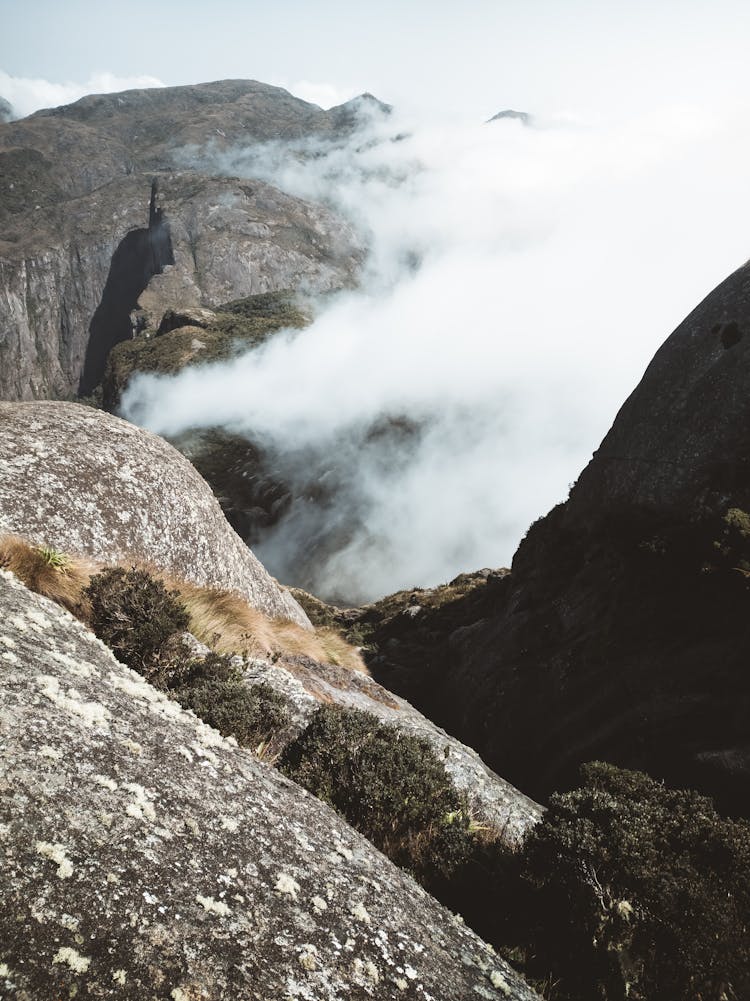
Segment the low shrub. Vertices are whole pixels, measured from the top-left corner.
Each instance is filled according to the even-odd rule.
[[[163,582],[143,569],[110,567],[93,576],[84,593],[90,604],[90,625],[98,637],[111,648],[118,659],[150,680],[159,668],[159,652],[170,635],[188,629],[189,617],[177,591],[168,591]]]
[[[342,814],[349,823],[398,863],[423,876],[451,870],[465,858],[470,843],[468,814],[443,764],[426,741],[382,723],[370,713],[333,706],[321,706],[304,732],[286,748],[279,765],[285,773]]]
[[[184,707],[190,709],[206,723],[216,729],[224,736],[234,736],[240,745],[254,749],[276,743],[283,732],[288,729],[291,719],[285,698],[267,684],[248,685],[243,679],[241,670],[234,666],[230,657],[211,654],[204,659],[190,662],[180,672],[180,686],[170,693]]]
[[[526,925],[522,934],[527,973],[557,985],[550,995],[554,998],[605,1001],[628,998],[632,1001],[699,1001],[750,998],[750,824],[719,817],[709,800],[692,791],[667,789],[646,775],[595,762],[583,768],[583,786],[566,794],[553,796],[543,822],[531,833],[518,860],[519,883],[511,891],[517,921]]]

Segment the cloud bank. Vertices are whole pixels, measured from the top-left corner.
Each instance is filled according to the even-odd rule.
[[[126,416],[164,435],[217,424],[245,434],[272,450],[298,497],[281,522],[254,548],[279,579],[341,598],[364,600],[404,587],[432,585],[476,567],[507,565],[529,523],[563,498],[660,343],[705,293],[745,258],[750,209],[745,191],[750,148],[745,109],[654,108],[618,121],[564,120],[463,125],[375,119],[350,142],[336,145],[277,146],[195,154],[218,172],[262,178],[298,196],[329,203],[358,226],[371,248],[361,287],[323,305],[311,328],[282,333],[263,348],[227,363],[186,371],[174,378],[141,376],[131,385],[123,404]],[[326,484],[325,503],[310,502],[310,483]]]
[[[14,76],[0,70],[0,95],[10,103],[15,117],[20,118],[44,108],[55,107],[75,101],[86,95],[117,92],[129,89],[152,87],[159,87],[164,85],[158,78],[145,75],[129,77],[117,76],[107,72],[94,73],[83,83],[68,81],[59,83],[40,78],[30,78]]]

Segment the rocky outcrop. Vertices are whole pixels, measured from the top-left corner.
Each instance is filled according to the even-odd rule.
[[[11,104],[0,95],[0,123],[7,123],[13,118],[13,110]]]
[[[227,523],[209,487],[187,460],[161,438],[95,409],[69,403],[35,402],[27,403],[0,403],[0,531],[15,533],[33,541],[109,563],[138,561],[197,584],[236,592],[267,614],[309,625],[307,617],[288,592],[278,586]]]
[[[318,801],[183,710],[122,665],[77,622],[3,573],[0,578],[0,657],[3,667],[0,689],[0,840],[3,856],[0,926],[0,982],[6,996],[33,1001],[60,996],[101,997],[266,1001],[271,998],[362,999],[511,999],[531,1001],[537,996],[486,945]]]
[[[433,723],[402,698],[394,695],[365,674],[332,664],[322,664],[305,657],[283,657],[273,662],[253,658],[243,662],[244,678],[249,685],[266,684],[284,696],[290,707],[296,732],[304,731],[320,705],[335,705],[370,713],[388,725],[426,741],[444,764],[457,789],[465,795],[477,820],[497,834],[505,845],[517,847],[527,833],[542,817],[542,808],[488,768],[477,754]]]
[[[574,783],[581,762],[599,758],[710,793],[723,809],[747,815],[750,811],[750,750],[747,727],[750,699],[748,604],[750,600],[750,461],[746,433],[750,422],[750,267],[744,266],[713,291],[665,342],[564,505],[533,525],[514,558],[511,575],[482,585],[469,607],[463,598],[415,621],[413,630],[383,650],[388,665],[370,664],[375,675],[476,748],[489,765],[542,801],[552,790]],[[421,628],[422,664],[407,637]]]
[[[510,109],[504,109],[497,113],[488,120],[488,123],[505,120],[515,120],[519,121],[524,125],[530,125],[532,121],[532,116],[528,113]]]
[[[216,84],[95,96],[0,127],[0,167],[5,181],[0,200],[0,399],[64,398],[93,387],[110,347],[144,325],[157,325],[166,308],[213,307],[236,297],[288,288],[322,291],[354,284],[364,253],[351,228],[327,209],[284,194],[265,183],[222,176],[221,152],[234,144],[340,135],[356,126],[356,108],[351,121],[292,97],[285,91],[249,81],[226,81]],[[158,213],[163,252],[154,256],[154,212]],[[204,149],[210,143],[212,157],[199,163],[187,149]],[[158,199],[152,200],[154,179],[158,180]]]

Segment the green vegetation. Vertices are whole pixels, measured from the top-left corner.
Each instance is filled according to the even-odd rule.
[[[71,558],[65,553],[52,547],[44,546],[40,546],[37,551],[42,562],[48,566],[62,572],[67,572],[71,565]]]
[[[571,792],[553,797],[543,822],[532,833],[514,863],[515,875],[509,887],[512,914],[504,934],[511,939],[514,925],[523,929],[510,956],[523,957],[527,974],[550,987],[547,996],[562,1001],[611,1001],[628,998],[637,1001],[736,999],[750,997],[750,824],[720,818],[709,800],[692,791],[671,790],[643,774],[595,762],[582,768],[583,786]]]
[[[249,685],[244,681],[241,669],[234,664],[231,656],[211,654],[204,658],[190,661],[172,672],[166,687],[171,688],[170,694],[184,707],[190,709],[205,722],[219,731],[222,735],[235,737],[239,744],[256,750],[274,743],[282,732],[288,729],[291,719],[285,698],[267,684]]]
[[[161,649],[168,638],[177,632],[186,630],[189,623],[188,613],[177,591],[168,591],[163,582],[146,571],[134,568],[127,570],[121,567],[111,567],[93,576],[84,594],[90,605],[90,625],[98,637],[111,648],[117,658],[130,667],[151,679],[159,669]]]
[[[310,319],[295,306],[291,292],[261,294],[234,301],[220,307],[207,327],[185,325],[159,333],[153,330],[117,344],[110,354],[102,384],[102,400],[105,409],[112,410],[116,408],[131,376],[136,372],[173,374],[192,364],[204,364],[227,359],[238,353],[261,345],[280,329],[304,327]]]
[[[437,873],[448,874],[464,861],[470,849],[469,819],[462,802],[442,763],[426,741],[383,724],[370,713],[333,706],[322,706],[304,732],[286,748],[280,763],[281,769],[290,777],[336,809],[347,821],[396,862],[428,880]]]

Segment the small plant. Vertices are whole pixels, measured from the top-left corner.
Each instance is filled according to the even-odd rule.
[[[45,546],[40,546],[37,551],[42,562],[48,566],[64,573],[69,571],[71,564],[71,560],[69,556],[57,549]]]
[[[450,870],[465,859],[469,844],[468,821],[461,799],[443,765],[427,742],[415,736],[385,725],[369,713],[324,705],[317,712],[307,729],[285,749],[280,766],[285,773],[333,807],[374,844],[394,860],[418,874]]]
[[[187,612],[176,591],[168,591],[163,582],[143,569],[111,567],[92,577],[85,594],[90,603],[90,624],[97,636],[110,647],[119,660],[150,679],[158,669],[160,650],[168,638],[175,633],[187,629],[189,621]]]

